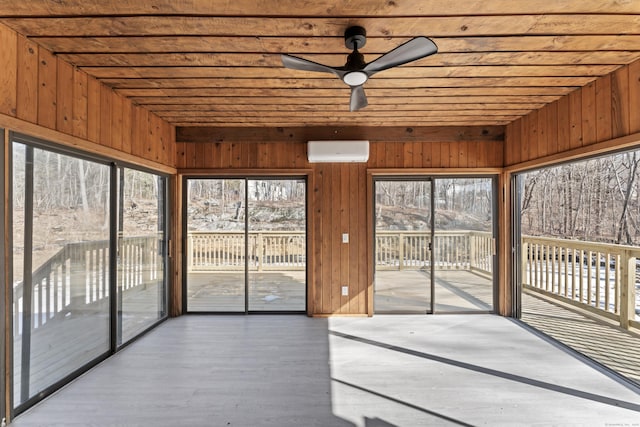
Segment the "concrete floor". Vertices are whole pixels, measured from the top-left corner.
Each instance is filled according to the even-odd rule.
[[[489,314],[472,315],[406,316],[379,315],[372,318],[342,318],[314,319],[301,316],[184,316],[168,321],[16,419],[14,426],[364,426],[369,427],[441,425],[540,426],[640,426],[640,392],[529,331],[516,321]]]

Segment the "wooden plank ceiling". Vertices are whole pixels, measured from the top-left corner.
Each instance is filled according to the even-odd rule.
[[[177,126],[252,127],[361,126],[479,126],[504,125],[640,57],[640,0],[392,0],[312,1],[218,0],[0,0],[0,21]],[[429,36],[439,47],[438,54],[375,75],[364,85],[370,105],[361,111],[349,112],[349,87],[330,74],[284,69],[279,54],[287,53],[332,66],[343,66],[349,51],[344,45],[343,31],[354,24],[367,28],[367,45],[361,49],[367,63],[415,36]]]

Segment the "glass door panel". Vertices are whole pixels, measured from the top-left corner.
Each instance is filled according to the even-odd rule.
[[[187,281],[187,309],[191,312],[246,312],[245,277],[245,179],[188,179],[187,184],[186,220],[187,230],[187,257],[186,261]]]
[[[117,283],[118,297],[118,345],[128,341],[166,315],[165,268],[165,223],[164,204],[165,178],[145,172],[126,168],[119,168],[118,257]]]
[[[374,203],[375,227],[375,262],[374,309],[376,313],[390,312],[405,313],[427,313],[432,311],[431,264],[431,254],[430,247],[432,230],[431,181],[427,179],[420,180],[375,180],[375,199]]]
[[[435,227],[433,253],[434,259],[434,276],[435,312],[444,312],[493,311],[494,285],[493,272],[495,249],[493,209],[493,178],[444,178],[435,180],[434,204],[435,208]]]
[[[110,212],[110,166],[20,143],[14,141],[12,166],[13,290],[13,402],[18,411],[63,379],[110,350],[109,224]]]
[[[248,278],[249,286],[248,311],[304,311],[306,307],[306,206],[305,181],[297,179],[264,179],[256,180],[250,179],[248,183]]]

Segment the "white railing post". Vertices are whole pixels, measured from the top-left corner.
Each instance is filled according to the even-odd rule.
[[[619,292],[620,326],[629,330],[630,322],[635,315],[635,285],[636,277],[635,273],[636,269],[636,258],[627,250],[620,256],[621,272],[621,278]]]
[[[257,260],[257,267],[258,271],[262,271],[263,269],[263,262],[264,246],[263,235],[262,233],[258,233],[256,237],[257,241],[257,250],[256,254]]]
[[[190,234],[188,234],[187,245],[187,271],[192,273],[193,269],[193,250],[194,252],[193,243],[193,236]]]
[[[399,233],[398,236],[398,254],[399,270],[403,270],[404,258],[404,241],[405,241],[403,233]]]

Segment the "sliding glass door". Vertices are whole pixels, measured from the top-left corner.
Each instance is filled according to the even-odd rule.
[[[436,312],[493,312],[494,286],[493,274],[495,257],[493,179],[484,177],[478,178],[443,178],[435,179],[434,203],[434,296]]]
[[[278,178],[251,179],[247,178],[188,178],[186,182],[186,233],[187,237],[185,258],[186,284],[186,304],[188,312],[215,312],[246,313],[252,311],[291,312],[304,311],[306,307],[306,182],[302,179]]]
[[[120,166],[101,158],[87,156],[26,136],[11,134],[11,191],[10,210],[12,225],[12,314],[11,318],[13,358],[11,381],[13,414],[21,412],[115,351],[122,345],[166,317],[167,298],[166,275],[166,178],[155,174]]]
[[[374,313],[492,312],[494,308],[494,265],[495,261],[494,188],[494,178],[486,177],[420,178],[413,177],[399,178],[381,178],[374,179],[374,216],[375,220],[374,259],[375,272],[374,281]]]
[[[110,199],[110,167],[105,164],[50,151],[15,141],[12,146],[13,186],[12,212],[13,222],[13,400],[15,407],[24,404],[64,378],[110,350],[109,221],[111,212]]]
[[[431,203],[432,183],[430,179],[383,179],[374,181],[375,191],[374,209],[375,221],[375,262],[374,309],[376,313],[432,313],[432,280],[431,253],[432,231],[432,208]]]
[[[166,266],[166,233],[165,178],[143,171],[120,167],[118,171],[118,238],[117,247],[118,255],[117,262],[118,322],[117,345],[125,343],[167,315]]]

